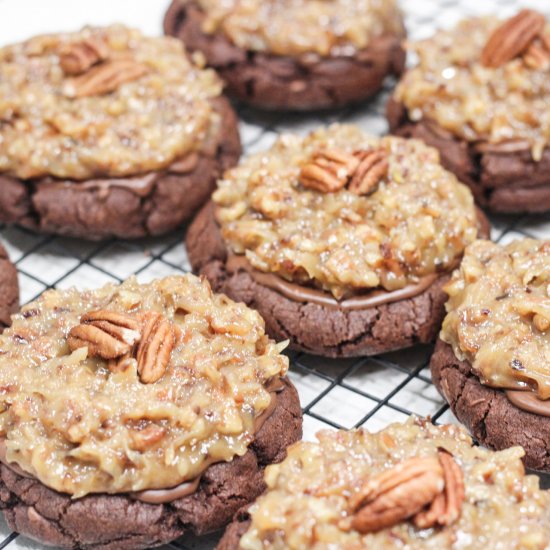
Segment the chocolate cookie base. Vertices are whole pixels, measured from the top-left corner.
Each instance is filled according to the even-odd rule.
[[[90,495],[76,500],[47,488],[37,480],[21,477],[5,466],[0,464],[0,504],[10,528],[43,543],[66,549],[123,550],[136,550],[164,544],[186,534],[201,535],[223,528],[240,508],[250,503],[264,490],[263,471],[266,465],[284,460],[288,446],[301,438],[302,419],[298,395],[291,383],[286,379],[284,389],[279,394],[276,408],[257,433],[255,439],[244,456],[235,458],[232,462],[214,464],[206,470],[195,493],[166,504],[150,504],[134,500],[126,495]]]
[[[246,508],[242,508],[235,516],[232,522],[227,527],[215,550],[234,550],[239,548],[240,539],[248,530],[251,524],[251,518]]]
[[[209,197],[215,186],[215,182],[224,170],[236,164],[240,156],[241,148],[236,115],[225,98],[217,98],[212,102],[222,118],[221,132],[211,150],[201,152],[194,162],[183,168],[176,163],[164,171],[154,172],[130,178],[108,178],[81,182],[48,178],[26,181],[0,174],[0,222],[13,223],[41,232],[58,234],[93,240],[107,239],[111,237],[136,238],[167,233],[194,215]],[[139,181],[148,181],[144,193]],[[131,189],[132,185],[137,185],[138,190]]]
[[[4,247],[0,243],[0,333],[11,324],[11,315],[18,309],[19,303],[19,288],[16,268],[10,261]]]
[[[399,136],[417,138],[439,150],[442,164],[462,181],[470,187],[477,201],[481,206],[498,213],[518,213],[522,212],[539,213],[550,211],[550,148],[546,148],[540,161],[534,161],[529,150],[502,152],[492,151],[480,152],[471,144],[454,136],[433,122],[423,120],[416,122],[410,121],[406,108],[391,97],[387,105],[387,117],[391,132]]]
[[[386,75],[399,75],[404,71],[405,53],[401,46],[405,33],[401,36],[387,35],[374,39],[369,46],[352,57],[323,58],[312,53],[296,57],[272,55],[268,53],[246,51],[236,46],[222,33],[207,34],[202,31],[204,14],[193,0],[174,0],[165,15],[164,26],[165,33],[181,39],[188,50],[203,52],[209,65],[216,69],[227,85],[227,91],[230,96],[259,108],[274,110],[309,110],[333,108],[363,101],[380,90]]]
[[[215,291],[224,293],[236,301],[241,301],[259,312],[266,322],[266,331],[276,340],[289,340],[293,349],[330,357],[350,357],[377,354],[408,347],[415,344],[432,342],[437,334],[444,316],[444,304],[447,298],[441,287],[448,281],[449,275],[443,274],[425,291],[415,297],[364,309],[349,311],[324,306],[308,302],[296,302],[269,288],[260,284],[246,271],[229,272],[226,267],[227,251],[214,216],[212,203],[207,203],[190,226],[186,238],[186,245],[189,259],[194,271],[207,277]]]
[[[472,371],[469,362],[457,360],[451,346],[442,341],[438,340],[430,365],[433,381],[441,394],[448,402],[453,413],[470,431],[479,443],[493,450],[501,450],[519,444],[525,449],[526,455],[524,461],[526,466],[535,470],[550,472],[550,418],[537,415],[518,408],[509,401],[504,391],[483,385]]]

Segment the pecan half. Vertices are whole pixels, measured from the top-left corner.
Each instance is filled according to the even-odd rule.
[[[75,42],[64,45],[60,52],[59,57],[60,66],[66,75],[78,75],[83,73],[96,64],[108,58],[109,54],[109,49],[104,38],[98,36],[94,36],[78,42]]]
[[[380,180],[386,176],[388,172],[389,165],[386,151],[382,149],[366,151],[358,151],[355,155],[360,161],[358,166],[355,171],[349,184],[348,190],[358,195],[364,195],[373,193],[377,188]]]
[[[459,518],[462,506],[465,496],[464,479],[462,470],[451,455],[445,451],[441,450],[438,453],[438,457],[443,470],[445,485],[444,491],[437,496],[427,510],[418,513],[414,518],[414,522],[417,527],[423,529],[434,527],[436,525],[450,525]]]
[[[353,155],[337,150],[322,150],[313,155],[311,161],[302,168],[300,173],[299,180],[304,187],[327,193],[337,192],[347,184],[349,179],[356,169],[359,164],[359,159]]]
[[[67,80],[64,85],[62,91],[65,96],[71,98],[78,98],[109,93],[115,91],[120,85],[138,79],[150,71],[145,65],[129,59],[119,59],[105,62],[97,66],[93,67],[82,75]]]
[[[304,166],[300,173],[299,181],[305,187],[328,193],[336,192],[347,186],[350,191],[358,195],[370,194],[375,191],[381,179],[387,175],[389,165],[386,151],[381,148],[374,150],[360,150],[350,154],[335,150],[324,150],[317,153],[313,156],[311,162]]]
[[[495,68],[503,65],[509,61],[522,54],[527,49],[534,39],[542,33],[545,23],[545,16],[533,10],[525,9],[520,11],[517,15],[507,20],[492,33],[481,54],[481,63],[486,66]]]
[[[137,369],[142,383],[154,383],[160,379],[164,374],[169,364],[171,354],[176,342],[176,331],[172,323],[161,315],[157,313],[149,313],[144,316],[144,325],[142,333],[142,338],[137,351]]]
[[[340,527],[346,529],[354,529],[363,534],[377,531],[392,526],[401,521],[412,517],[433,501],[436,496],[443,490],[444,484],[443,470],[437,457],[426,457],[409,459],[367,481],[359,491],[350,500],[349,506],[352,517],[341,522]]]
[[[140,326],[137,320],[130,315],[104,310],[100,310],[86,314],[81,317],[79,325],[71,329],[68,336],[68,346],[72,350],[88,346],[88,355],[100,357],[104,359],[114,359],[129,353],[133,346],[141,339]]]

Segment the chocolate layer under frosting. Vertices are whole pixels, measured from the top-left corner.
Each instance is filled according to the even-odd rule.
[[[550,400],[542,400],[537,397],[535,393],[531,391],[513,390],[506,390],[505,393],[509,401],[518,408],[528,412],[542,416],[550,417]]]
[[[200,476],[171,488],[161,489],[152,489],[130,493],[129,496],[135,500],[151,504],[165,504],[190,495],[194,493],[199,487],[201,476]],[[267,384],[266,388],[271,394],[271,400],[269,405],[259,416],[254,419],[254,433],[258,432],[267,420],[273,413],[277,405],[277,394],[283,390],[284,386],[284,382],[277,378],[272,380]],[[0,438],[0,462],[17,474],[22,477],[29,478],[35,477],[24,470],[16,463],[10,462],[6,459],[6,444],[4,439]]]
[[[418,283],[393,291],[376,289],[354,297],[339,301],[326,292],[287,281],[272,273],[265,273],[255,269],[244,256],[231,255],[228,259],[226,265],[228,271],[233,272],[245,270],[260,284],[270,288],[290,299],[299,302],[308,302],[317,304],[327,307],[349,311],[369,308],[415,297],[431,286],[438,277],[438,274],[431,274],[419,279]]]

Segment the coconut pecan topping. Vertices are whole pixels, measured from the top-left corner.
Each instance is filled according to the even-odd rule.
[[[69,349],[74,350],[87,346],[89,357],[99,357],[108,360],[107,366],[111,372],[121,372],[127,369],[130,365],[135,364],[142,383],[154,383],[162,377],[169,365],[171,354],[176,342],[176,330],[173,323],[160,314],[156,313],[147,313],[138,317],[102,310],[85,314],[81,318],[81,324],[71,329],[68,338]]]
[[[71,329],[68,336],[68,347],[72,350],[88,346],[88,355],[100,357],[104,359],[115,359],[129,353],[133,347],[141,338],[139,322],[133,316],[110,311],[101,310],[84,314],[80,320],[81,324]]]
[[[345,530],[353,529],[363,534],[374,532],[393,526],[404,520],[411,519],[418,528],[426,528],[438,525],[448,525],[459,518],[464,495],[464,486],[462,470],[450,455],[444,451],[439,451],[437,457],[411,458],[366,481],[357,493],[350,498],[349,510],[352,515],[340,522],[340,527]]]
[[[176,334],[174,326],[170,321],[159,314],[154,313],[150,313],[145,315],[142,338],[137,351],[137,368],[140,379],[143,383],[153,383],[159,380],[163,375],[167,368],[170,361],[171,354],[176,342]]]
[[[61,49],[59,56],[60,65],[66,75],[78,75],[83,73],[96,64],[107,59],[109,55],[109,49],[105,40],[98,36],[91,36],[80,41],[67,44]]]
[[[299,180],[304,187],[317,190],[326,193],[332,193],[338,191],[347,186],[350,191],[359,195],[369,194],[373,192],[382,178],[387,174],[388,166],[387,155],[384,149],[362,150],[350,154],[337,150],[323,150],[314,154],[311,160],[301,170]]]
[[[545,23],[545,16],[533,10],[524,9],[501,25],[492,33],[481,54],[481,61],[483,65],[494,68],[499,67],[518,56],[522,55],[528,49],[531,44],[543,31]]]
[[[106,94],[115,91],[120,85],[137,79],[146,74],[149,70],[145,65],[130,59],[117,59],[103,62],[99,65],[93,67],[83,74],[67,80],[64,85],[62,91],[65,96],[71,98],[76,98]]]

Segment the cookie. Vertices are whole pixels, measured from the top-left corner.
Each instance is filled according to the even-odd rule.
[[[386,76],[402,74],[405,58],[401,43],[405,36],[402,15],[394,0],[378,4],[369,0],[332,0],[328,2],[286,2],[255,0],[244,5],[238,1],[223,2],[219,0],[173,0],[164,19],[165,33],[180,38],[189,50],[203,53],[209,66],[215,68],[227,85],[227,91],[232,97],[259,108],[277,110],[308,110],[334,108],[362,101],[379,91]]]
[[[435,548],[452,550],[459,541],[466,541],[469,548],[546,548],[550,543],[549,512],[550,494],[540,489],[537,476],[526,476],[521,460],[524,453],[519,446],[495,453],[475,446],[463,428],[450,425],[434,426],[426,421],[411,418],[404,424],[393,424],[374,435],[363,429],[348,431],[323,431],[317,434],[317,442],[300,442],[289,448],[287,460],[266,469],[265,477],[268,489],[253,505],[240,511],[221,539],[217,550],[286,548],[290,550],[302,548],[362,548],[393,549],[397,547],[421,549]]]
[[[431,363],[433,381],[459,420],[465,424],[480,443],[492,449],[503,449],[513,445],[522,445],[526,451],[525,462],[530,468],[550,472],[549,448],[550,424],[548,361],[550,350],[550,297],[548,293],[548,276],[550,265],[550,243],[528,239],[501,246],[485,241],[478,241],[467,248],[460,270],[456,271],[446,290],[450,297],[446,307],[448,312]]]
[[[411,45],[421,61],[404,75],[387,105],[387,116],[391,132],[398,135],[421,139],[440,150],[443,165],[470,186],[479,204],[492,211],[506,213],[550,211],[550,126],[545,115],[550,97],[550,90],[547,85],[547,70],[550,65],[550,23],[545,22],[544,16],[531,10],[524,10],[504,23],[493,17],[467,19],[452,30],[438,32],[433,38]],[[519,42],[508,40],[523,25],[526,29],[523,40]]]
[[[133,279],[93,291],[51,291],[24,307],[0,338],[0,378],[2,386],[13,389],[2,398],[5,409],[0,446],[0,506],[11,529],[46,544],[68,549],[134,550],[161,545],[187,534],[201,535],[225,527],[239,508],[249,503],[264,490],[263,468],[286,457],[286,447],[301,438],[301,411],[296,390],[285,376],[289,359],[279,353],[285,347],[267,338],[259,314],[220,295],[213,294],[207,282],[189,275],[169,277],[141,285]],[[31,406],[33,415],[24,412]]]
[[[11,315],[17,310],[19,303],[19,291],[16,267],[10,261],[8,255],[4,247],[0,243],[0,332],[11,323]]]
[[[215,289],[258,310],[266,322],[267,332],[277,339],[288,339],[294,349],[332,357],[371,355],[433,341],[439,329],[445,296],[441,288],[466,246],[478,234],[478,220],[470,191],[439,165],[437,152],[417,141],[392,137],[372,138],[350,125],[335,125],[302,137],[286,134],[268,151],[254,155],[226,173],[213,197],[213,203],[205,206],[190,227],[185,241],[192,268],[208,278]]]
[[[0,221],[17,224],[39,231],[96,240],[114,237],[135,238],[166,233],[196,213],[208,198],[223,170],[235,164],[241,152],[236,116],[222,93],[222,83],[211,70],[203,70],[187,57],[180,42],[170,38],[152,38],[120,25],[104,28],[86,28],[76,33],[39,36],[22,43],[0,48],[0,75],[10,107],[0,130]]]

